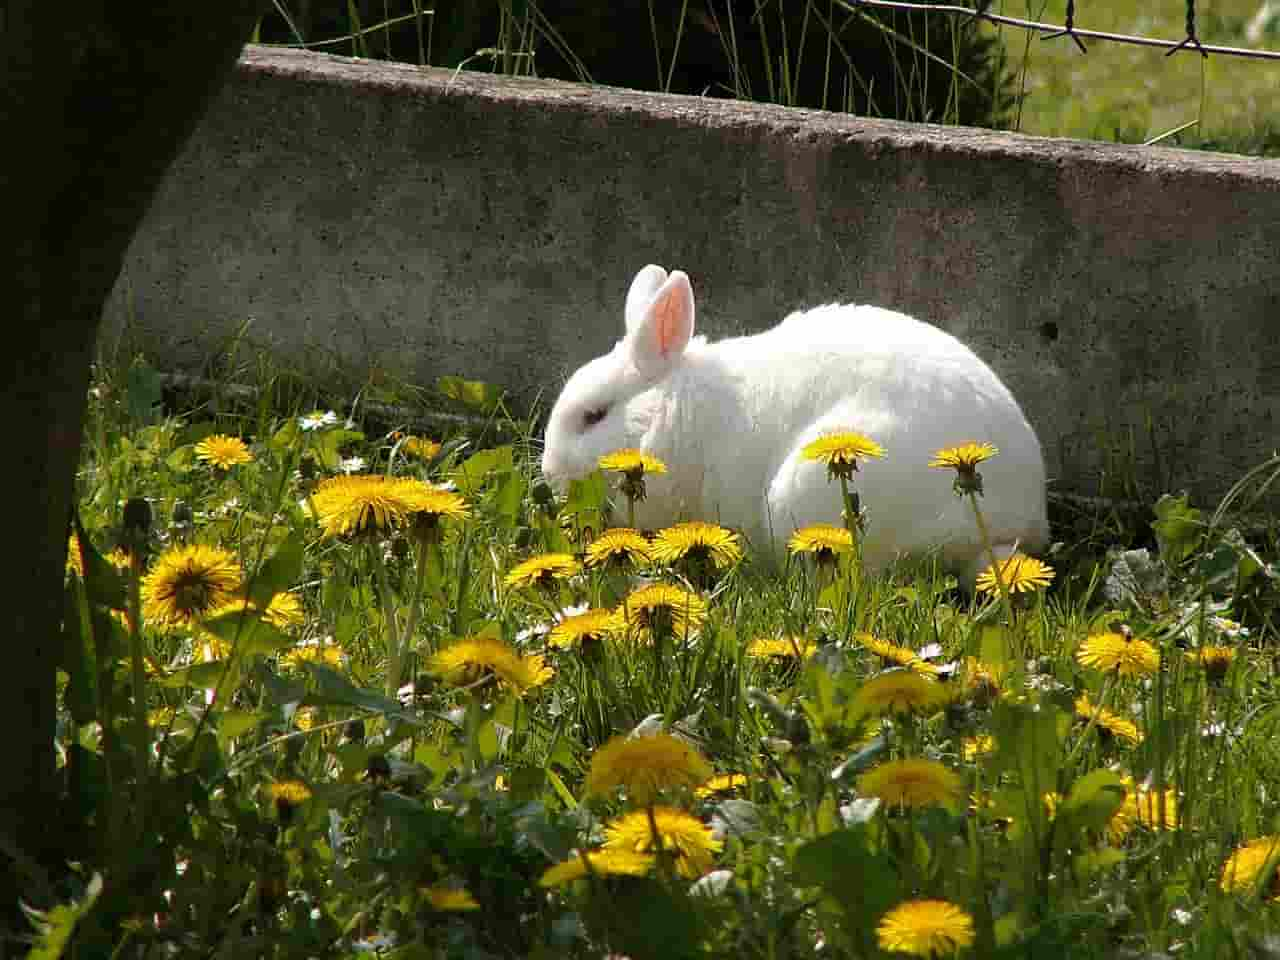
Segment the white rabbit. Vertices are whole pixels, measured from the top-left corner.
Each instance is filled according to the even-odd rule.
[[[694,336],[694,298],[687,274],[648,264],[635,276],[625,303],[626,334],[610,353],[586,364],[569,378],[548,419],[542,463],[543,475],[558,487],[595,469],[599,456],[621,448],[636,447],[665,461],[670,472],[646,478],[647,499],[636,506],[637,525],[653,529],[684,519],[710,520],[742,530],[754,544],[781,552],[794,529],[817,522],[841,523],[840,482],[828,480],[825,464],[802,459],[802,448],[823,433],[851,429],[883,445],[885,459],[863,461],[852,483],[868,513],[862,559],[869,570],[880,569],[899,555],[940,548],[945,564],[971,582],[988,563],[969,503],[953,493],[954,472],[926,466],[937,450],[971,441],[995,443],[1000,453],[980,467],[986,492],[980,502],[998,557],[1043,546],[1047,539],[1044,465],[1039,441],[1012,395],[989,367],[953,336],[908,316],[877,307],[831,304],[792,314],[768,332],[711,343]]]

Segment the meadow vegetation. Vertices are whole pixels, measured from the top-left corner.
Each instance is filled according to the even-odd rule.
[[[796,531],[782,565],[761,563],[739,533],[703,523],[645,532],[625,528],[629,506],[658,465],[625,451],[561,497],[538,480],[532,425],[510,418],[495,390],[450,385],[485,420],[503,422],[515,442],[484,446],[463,435],[425,437],[404,423],[231,399],[162,412],[151,373],[139,362],[95,377],[66,574],[67,617],[60,656],[58,758],[87,851],[61,907],[35,917],[49,957],[71,942],[76,956],[713,957],[1261,957],[1276,952],[1280,811],[1275,610],[1280,590],[1274,529],[1240,526],[1280,472],[1280,460],[1260,465],[1215,509],[1164,496],[1136,529],[1099,520],[1046,555],[992,568],[969,595],[925,556],[870,577],[856,563],[861,525],[876,523],[876,505],[857,498],[858,477],[895,453],[857,435],[813,451],[831,470],[832,525]],[[930,465],[942,496],[965,496],[981,514],[982,438],[960,437]]]

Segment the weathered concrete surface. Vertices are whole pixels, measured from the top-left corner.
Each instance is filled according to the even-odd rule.
[[[969,342],[1009,383],[1045,442],[1049,473],[1058,489],[1089,494],[1135,459],[1143,482],[1215,496],[1277,445],[1280,377],[1280,163],[1230,156],[1106,145],[869,120],[835,114],[461,73],[251,47],[236,77],[198,131],[137,239],[112,314],[130,314],[175,367],[204,359],[245,317],[290,358],[305,351],[405,371],[425,383],[446,372],[503,383],[526,400],[542,389],[549,400],[576,364],[609,348],[620,332],[622,299],[634,270],[650,261],[689,271],[699,300],[701,328],[713,336],[765,328],[797,305],[836,300],[879,303],[927,318]]]

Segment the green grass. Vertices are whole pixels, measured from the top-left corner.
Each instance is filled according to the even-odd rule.
[[[1216,56],[1206,59],[1185,51],[1168,58],[1162,50],[1090,40],[1088,55],[1083,55],[1067,37],[1046,41],[1007,27],[1002,31],[1013,68],[1025,63],[1025,95],[1019,129],[1034,134],[1141,143],[1193,122],[1198,124],[1166,144],[1209,145],[1252,152],[1276,152],[1274,97],[1280,78],[1280,63]],[[1082,28],[1179,40],[1185,35],[1185,5],[1175,0],[1116,0],[1106,3],[1079,3],[1075,23]],[[1229,0],[1198,6],[1198,33],[1202,42],[1248,47],[1244,29],[1259,5],[1252,0]],[[1062,24],[1064,1],[1004,0],[992,9],[1013,16]],[[1260,45],[1274,49],[1280,44],[1274,33]]]
[[[1230,525],[1280,468],[1271,462],[1245,481],[1221,516],[1166,497],[1141,530],[1106,523],[1054,551],[1055,583],[1014,603],[964,595],[925,559],[871,579],[846,558],[825,575],[806,562],[656,567],[647,576],[699,592],[708,614],[697,631],[672,631],[658,615],[651,640],[611,634],[583,648],[549,648],[544,629],[571,605],[617,610],[634,590],[633,571],[594,569],[532,589],[506,580],[518,562],[553,551],[579,555],[587,536],[607,523],[609,483],[599,474],[560,500],[536,481],[529,424],[506,421],[515,443],[484,449],[457,435],[425,459],[410,455],[394,424],[368,420],[298,423],[299,410],[246,401],[165,417],[156,411],[154,378],[136,364],[99,372],[78,489],[87,574],[68,577],[68,627],[61,645],[59,754],[85,840],[79,870],[63,879],[64,900],[84,901],[94,872],[106,880],[76,929],[82,951],[161,951],[166,943],[203,956],[344,956],[391,938],[406,956],[812,957],[883,957],[875,929],[890,908],[918,897],[950,900],[974,919],[974,956],[1096,957],[1177,949],[1179,957],[1248,957],[1251,943],[1280,931],[1270,880],[1229,893],[1218,884],[1227,858],[1241,843],[1280,832],[1274,615],[1280,596],[1274,544],[1248,547]],[[588,792],[585,777],[602,745],[638,726],[676,732],[719,773],[746,775],[736,791],[700,797],[674,786],[661,799],[720,831],[702,896],[684,859],[657,859],[646,876],[538,886],[546,869],[602,842],[607,825],[644,807],[623,791]],[[444,522],[440,539],[394,525],[364,536],[327,535],[315,516],[316,488],[360,458],[363,472],[455,485],[471,515]],[[161,630],[145,580],[182,541],[230,551],[253,606]],[[944,667],[919,710],[896,715],[877,708],[872,679],[902,675],[866,645],[868,633]],[[521,694],[497,681],[504,672],[441,673],[434,653],[476,636],[508,644],[528,669],[554,672]],[[933,802],[902,810],[874,802],[869,774],[908,757],[942,765],[957,782]],[[1127,677],[1083,665],[1076,653],[1087,636],[1123,628],[1159,653],[1158,671]],[[101,556],[125,542],[120,504],[143,497],[153,508],[146,555],[124,569]],[[244,437],[254,459],[224,471],[199,460],[195,444],[214,431]],[[804,660],[752,656],[754,639],[803,636],[816,651]],[[1231,647],[1232,665],[1215,680],[1185,654],[1209,643]],[[301,602],[301,621],[271,624],[257,612],[282,591]],[[479,912],[446,911],[431,905],[442,889],[466,889]],[[490,391],[463,392],[484,416],[507,419]],[[1118,554],[1131,537],[1155,542],[1158,551]],[[306,799],[274,799],[281,783],[298,783]],[[1116,715],[1080,715],[1083,695]],[[1163,797],[1164,814],[1123,805]],[[991,749],[975,756],[966,745],[981,736]]]

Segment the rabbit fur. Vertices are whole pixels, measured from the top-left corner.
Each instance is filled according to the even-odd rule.
[[[878,571],[899,555],[939,549],[945,565],[971,582],[988,561],[969,502],[953,493],[954,472],[926,466],[937,450],[969,441],[994,443],[1001,453],[980,467],[986,493],[980,503],[998,557],[1041,547],[1047,540],[1044,463],[1038,438],[1012,395],[991,369],[956,338],[922,321],[876,306],[831,304],[793,313],[767,332],[709,343],[694,334],[694,297],[687,274],[648,264],[635,276],[625,303],[625,335],[608,354],[586,363],[569,378],[552,410],[545,431],[542,471],[557,488],[594,470],[599,457],[620,448],[636,447],[665,461],[668,473],[646,477],[647,499],[636,505],[637,525],[652,529],[686,519],[711,520],[743,531],[753,544],[781,554],[793,530],[809,524],[842,522],[839,481],[828,481],[825,464],[802,459],[801,448],[825,432],[853,430],[883,445],[885,459],[864,461],[851,481],[869,515],[861,552],[866,568]]]

